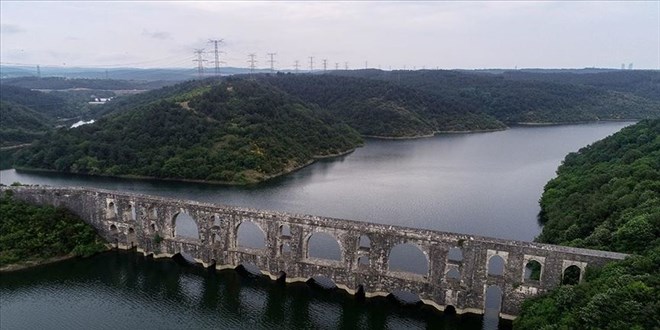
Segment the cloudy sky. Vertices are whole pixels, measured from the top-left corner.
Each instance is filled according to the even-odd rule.
[[[314,56],[315,69],[327,58],[328,68],[347,63],[350,68],[376,67],[391,68],[518,68],[532,67],[545,68],[620,67],[621,63],[634,63],[634,69],[660,69],[660,1],[628,1],[543,2],[537,1],[483,2],[454,1],[450,2],[180,2],[102,2],[94,1],[48,2],[1,0],[0,5],[0,59],[2,63],[49,66],[132,67],[195,67],[193,49],[200,48],[212,49],[208,38],[223,39],[221,59],[231,66],[247,66],[248,53],[256,53],[257,67],[267,67],[266,53],[274,52],[277,68],[291,68],[295,60],[308,69],[310,56]]]

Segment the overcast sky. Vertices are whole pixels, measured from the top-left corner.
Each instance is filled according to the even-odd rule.
[[[571,68],[598,67],[619,68],[622,63],[634,63],[634,69],[660,69],[660,2],[607,1],[561,2],[518,1],[512,2],[158,2],[46,2],[1,0],[0,5],[0,59],[3,64],[112,67],[195,67],[193,49],[200,48],[213,49],[206,41],[210,38],[224,38],[221,57],[230,66],[247,66],[248,53],[255,53],[258,67],[267,67],[266,53],[276,52],[276,68],[291,68],[297,59],[302,67],[309,68],[309,56],[314,56],[315,68],[321,68],[322,59],[327,59],[329,69],[347,62],[350,68],[374,67],[389,68],[515,68]],[[214,57],[209,53],[206,57],[210,62]]]

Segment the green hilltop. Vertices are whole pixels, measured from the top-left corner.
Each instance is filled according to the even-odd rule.
[[[236,183],[249,183],[261,181],[308,164],[316,158],[344,153],[362,144],[359,134],[345,124],[334,119],[319,109],[305,104],[280,91],[256,82],[242,79],[230,79],[223,82],[209,82],[205,85],[184,84],[170,97],[162,98],[159,90],[153,102],[145,101],[134,107],[105,116],[94,123],[74,129],[65,129],[51,133],[17,155],[17,165],[24,167],[97,175],[130,176]],[[148,99],[150,95],[140,95],[139,99]]]

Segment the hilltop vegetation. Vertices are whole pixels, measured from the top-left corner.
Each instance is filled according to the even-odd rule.
[[[267,82],[308,103],[316,104],[330,113],[348,124],[362,134],[367,136],[402,137],[429,135],[439,131],[470,131],[504,129],[505,125],[488,115],[481,113],[475,108],[465,104],[420,91],[381,81],[330,75],[307,75],[279,74],[275,76],[260,76],[261,80]]]
[[[73,129],[50,134],[33,146],[19,153],[17,162],[19,166],[87,174],[140,176],[171,179],[187,179],[234,183],[247,183],[260,181],[307,164],[315,158],[345,152],[361,144],[359,134],[346,125],[333,119],[318,108],[310,107],[277,90],[252,81],[231,78],[227,82],[213,84],[201,88],[194,83],[182,86],[171,98],[164,98],[154,95],[140,96],[144,101],[142,105],[101,118],[98,122]],[[151,97],[160,101],[148,102]]]
[[[397,84],[444,97],[458,104],[464,104],[471,109],[490,115],[508,125],[520,123],[562,123],[603,120],[660,118],[660,103],[655,99],[648,98],[625,92],[635,87],[623,88],[619,91],[585,85],[531,80],[524,81],[508,79],[506,75],[499,75],[436,70],[402,71],[359,70],[355,71],[340,71],[333,74],[388,81]],[[650,87],[655,83],[649,82]]]
[[[540,219],[544,226],[538,240],[547,243],[624,252],[629,253],[640,253],[646,250],[649,245],[660,244],[660,222],[660,120],[641,122],[567,156],[557,172],[557,177],[546,184],[540,203],[542,209]]]
[[[636,255],[621,262],[612,263],[602,269],[587,272],[586,282],[575,286],[564,286],[548,294],[525,302],[521,316],[513,324],[520,329],[568,329],[587,328],[610,329],[656,329],[660,323],[660,179],[660,120],[645,120],[567,156],[557,172],[558,176],[546,185],[541,201],[541,218],[544,228],[537,240],[549,243],[622,252]]]
[[[37,206],[16,200],[9,194],[5,193],[0,199],[0,267],[10,264],[32,262],[65,255],[87,256],[105,249],[104,243],[92,228],[67,210],[48,206]]]
[[[543,81],[557,83],[565,83],[577,85],[587,85],[614,91],[629,93],[656,101],[660,101],[660,72],[656,71],[628,70],[617,70],[605,72],[593,73],[551,72],[553,73],[533,72],[521,70],[519,71],[507,71],[502,74],[504,78],[513,80],[528,81]]]

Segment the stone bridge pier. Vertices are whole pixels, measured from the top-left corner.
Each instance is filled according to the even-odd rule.
[[[205,265],[219,269],[250,265],[274,279],[285,278],[287,282],[306,281],[317,276],[329,278],[340,288],[354,294],[359,291],[368,296],[383,296],[402,291],[417,295],[425,303],[442,310],[451,305],[458,313],[484,313],[489,291],[496,297],[494,303],[503,318],[513,318],[518,314],[523,300],[559,286],[567,273],[576,274],[576,282],[581,280],[587,266],[600,266],[610,261],[624,259],[625,254],[484,237],[315,216],[256,210],[212,204],[86,188],[2,187],[0,191],[4,194],[10,191],[16,198],[34,203],[66,207],[96,228],[101,236],[116,247],[126,249],[134,248],[145,254],[152,254],[156,257],[169,257],[182,253]],[[413,248],[426,266],[420,271],[403,270],[394,264],[401,262],[395,251],[402,247]],[[329,237],[339,250],[337,259],[314,255],[311,244],[316,236]],[[242,226],[255,228],[264,238],[260,247],[242,244],[239,238]],[[184,218],[194,224],[192,232],[183,235],[185,228],[180,225]]]

